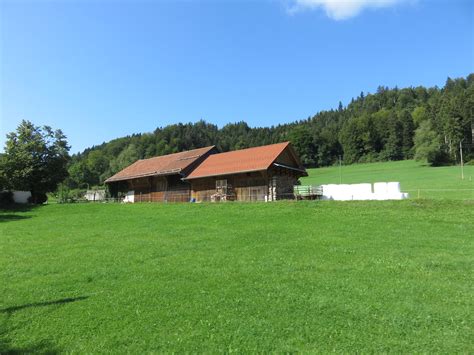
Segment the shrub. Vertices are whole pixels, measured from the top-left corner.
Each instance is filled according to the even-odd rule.
[[[13,197],[13,193],[10,191],[0,191],[0,207],[7,207],[13,204],[14,202]]]
[[[32,191],[32,196],[28,198],[28,202],[34,204],[42,204],[46,202],[47,200],[47,195],[44,193],[35,192],[33,193]]]
[[[57,191],[56,196],[58,203],[68,203],[71,198],[71,191],[67,185],[65,184],[60,184]]]
[[[439,151],[434,151],[429,153],[427,159],[429,163],[433,166],[445,166],[454,164],[449,154],[443,150],[437,150]]]

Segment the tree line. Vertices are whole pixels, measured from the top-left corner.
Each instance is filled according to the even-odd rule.
[[[27,121],[23,121],[16,131],[8,135],[4,153],[0,157],[0,188],[33,190],[41,193],[53,191],[60,181],[65,180],[65,186],[74,189],[102,185],[104,180],[137,160],[213,145],[223,152],[291,140],[305,167],[331,166],[341,160],[345,164],[410,159],[426,161],[432,165],[460,163],[460,148],[462,148],[465,162],[474,159],[473,135],[474,125],[474,73],[465,78],[448,79],[443,87],[426,88],[422,86],[399,89],[380,86],[374,94],[361,94],[344,107],[340,102],[337,109],[322,111],[311,117],[290,123],[268,127],[251,127],[245,122],[230,123],[221,128],[202,120],[195,123],[180,123],[158,128],[153,132],[122,137],[87,149],[80,153],[69,156],[69,147],[61,130],[54,131],[49,127],[40,128]]]

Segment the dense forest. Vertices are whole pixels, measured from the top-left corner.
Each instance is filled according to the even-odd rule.
[[[460,144],[463,149],[464,161],[474,160],[473,138],[474,120],[474,73],[464,78],[454,79],[448,78],[443,88],[410,87],[405,89],[381,87],[373,94],[362,93],[345,107],[340,102],[337,109],[320,112],[306,119],[276,126],[251,128],[245,122],[231,123],[221,128],[202,120],[196,123],[176,124],[157,128],[154,132],[134,135],[116,139],[88,149],[71,157],[68,184],[71,188],[100,185],[105,179],[137,160],[216,144],[220,152],[290,140],[300,155],[306,167],[316,167],[332,165],[342,159],[344,164],[409,159],[425,160],[432,165],[459,163]]]

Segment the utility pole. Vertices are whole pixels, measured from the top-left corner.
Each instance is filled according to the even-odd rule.
[[[459,144],[460,150],[460,156],[461,172],[461,179],[464,180],[463,162],[462,147],[462,141],[464,140],[461,140]]]
[[[339,155],[339,170],[340,184],[342,184],[342,168],[341,155]]]

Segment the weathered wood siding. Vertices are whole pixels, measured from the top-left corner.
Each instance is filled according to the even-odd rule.
[[[211,197],[217,192],[216,187],[216,180],[227,180],[227,200],[246,201],[250,201],[265,200],[268,188],[268,178],[266,172],[253,172],[249,173],[212,177],[191,180],[192,191],[191,196],[199,202],[206,201],[211,201]]]
[[[129,180],[129,189],[134,191],[134,198],[135,202],[188,202],[190,199],[191,191],[190,184],[182,181],[180,175],[168,175],[170,176],[147,177]]]

